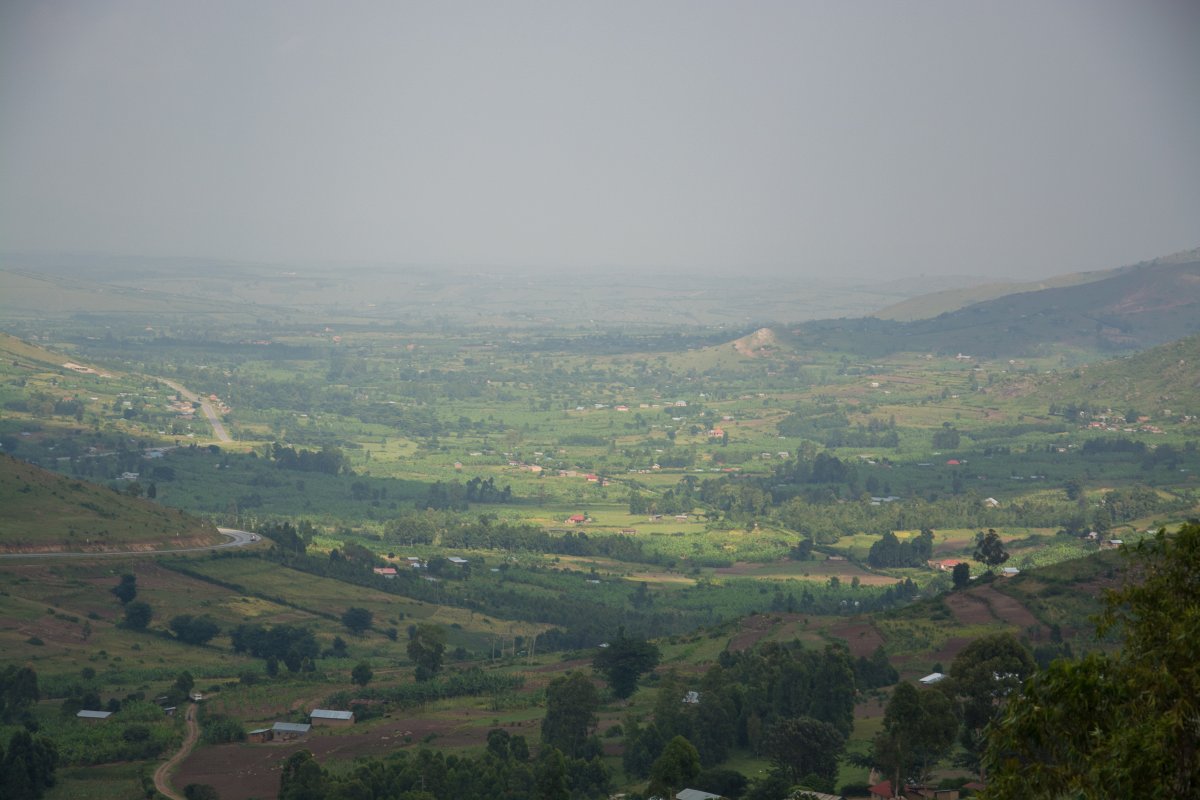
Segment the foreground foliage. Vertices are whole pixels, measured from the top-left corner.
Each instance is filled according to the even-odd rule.
[[[1118,631],[1124,635],[1124,648],[1113,656],[1093,654],[1078,660],[1058,660],[1027,682],[1021,694],[1010,701],[1005,717],[993,727],[985,762],[989,772],[989,798],[1125,797],[1160,798],[1196,797],[1200,789],[1200,524],[1190,523],[1171,538],[1162,531],[1133,550],[1135,582],[1109,595],[1099,632]]]

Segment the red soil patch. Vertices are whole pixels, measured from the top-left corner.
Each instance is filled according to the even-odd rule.
[[[970,592],[955,592],[948,595],[944,602],[954,615],[957,621],[964,625],[978,625],[990,623],[996,620],[989,606],[981,599]]]
[[[933,654],[933,659],[934,663],[941,663],[947,670],[955,657],[975,639],[968,637],[952,637],[946,641],[940,649]]]
[[[761,640],[766,637],[774,626],[775,622],[772,616],[757,614],[744,618],[741,622],[739,631],[731,639],[727,647],[730,652],[737,652],[750,649]]]
[[[845,641],[853,657],[870,656],[880,646],[884,644],[883,638],[870,622],[852,622],[835,626],[830,629],[830,634]]]
[[[975,594],[990,605],[992,613],[1003,621],[1024,630],[1030,628],[1041,628],[1042,624],[1022,603],[1015,598],[997,590],[993,586],[986,585],[970,589],[970,593]]]
[[[974,587],[964,592],[954,592],[946,597],[945,602],[959,622],[966,625],[985,624],[995,621],[1000,621],[1024,631],[1031,628],[1042,629],[1042,623],[1019,601],[987,584]]]

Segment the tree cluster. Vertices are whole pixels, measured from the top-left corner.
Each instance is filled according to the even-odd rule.
[[[9,739],[6,747],[0,747],[0,796],[8,800],[39,800],[47,790],[55,784],[55,773],[58,763],[58,752],[53,742],[44,736],[34,737],[28,730],[17,730]]]
[[[807,722],[790,727],[789,720],[804,719],[827,724],[842,742],[852,729],[854,703],[857,690],[853,665],[846,650],[831,646],[822,651],[805,650],[798,645],[787,646],[769,642],[752,651],[722,654],[718,664],[710,668],[698,682],[688,682],[673,672],[661,678],[653,719],[644,725],[634,718],[625,721],[626,749],[623,758],[627,774],[647,777],[653,764],[674,736],[682,736],[696,748],[702,766],[710,767],[724,760],[733,747],[744,747],[761,754],[783,753],[783,741],[803,729],[813,742],[832,743]],[[811,756],[824,769],[830,763],[826,754]],[[832,756],[834,762],[841,753],[840,743]]]
[[[316,472],[332,475],[337,475],[347,468],[347,460],[343,452],[337,447],[325,446],[319,451],[306,450],[282,445],[276,441],[272,446],[271,456],[277,468],[307,472]]]
[[[489,732],[487,750],[478,756],[464,756],[421,750],[414,754],[400,750],[385,759],[361,759],[349,770],[328,771],[321,767],[307,750],[298,751],[287,758],[281,771],[279,800],[493,800],[497,798],[536,798],[543,800],[589,800],[607,797],[612,788],[611,775],[599,757],[573,759],[551,746],[544,746],[536,759],[532,760],[524,738],[496,729]]]
[[[253,656],[267,660],[269,666],[282,661],[290,672],[299,672],[306,662],[311,665],[319,655],[319,648],[311,630],[300,626],[283,624],[272,626],[265,626],[257,624],[241,624],[230,631],[231,644],[235,653],[248,652]]]
[[[220,632],[220,627],[210,618],[203,616],[197,617],[185,614],[176,616],[171,619],[167,626],[174,632],[177,639],[185,643],[198,646],[206,644]]]
[[[925,567],[933,555],[933,531],[923,527],[917,536],[902,542],[892,531],[885,532],[882,537],[871,545],[867,560],[870,565],[878,568]]]

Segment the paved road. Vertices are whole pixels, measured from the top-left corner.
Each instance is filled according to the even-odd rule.
[[[198,740],[199,731],[196,719],[196,709],[194,705],[189,705],[187,711],[187,733],[179,751],[166,762],[158,767],[154,774],[154,781],[156,790],[172,800],[185,800],[184,796],[174,790],[169,783],[169,773],[189,755]]]
[[[203,552],[219,548],[243,547],[259,541],[259,535],[241,530],[218,527],[217,531],[231,539],[227,542],[207,546],[134,551],[72,552],[57,551],[53,552],[10,553],[0,554],[0,559],[41,558],[84,558],[146,556],[194,552]]]
[[[210,423],[216,438],[224,444],[233,440],[223,425],[210,401],[192,392],[176,382],[162,378],[157,378],[169,386],[190,402],[199,402],[203,413]]]

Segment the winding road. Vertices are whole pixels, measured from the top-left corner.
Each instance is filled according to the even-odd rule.
[[[158,767],[154,774],[154,783],[158,792],[173,800],[185,800],[184,796],[173,789],[169,782],[169,773],[185,759],[191,752],[198,740],[199,730],[196,720],[196,705],[189,705],[186,718],[187,732],[184,740],[179,750],[167,761]]]
[[[250,532],[221,527],[217,527],[218,532],[231,538],[226,542],[209,546],[131,551],[106,551],[100,552],[70,551],[12,553],[0,554],[0,559],[39,558],[86,558],[109,557],[152,556],[158,555],[197,552],[204,552],[220,548],[244,547],[259,541],[259,535]]]

